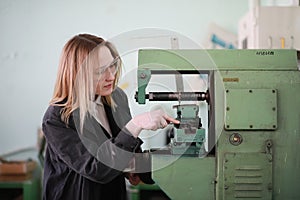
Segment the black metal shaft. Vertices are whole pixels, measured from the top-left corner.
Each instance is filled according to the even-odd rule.
[[[146,99],[149,99],[149,101],[205,101],[209,102],[209,93],[207,92],[149,92],[149,94],[146,94]]]

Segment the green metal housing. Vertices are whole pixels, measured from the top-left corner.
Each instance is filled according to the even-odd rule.
[[[188,50],[147,50],[139,50],[138,87],[138,103],[145,104],[146,100],[145,96],[147,84],[151,81],[151,75],[176,71],[187,73],[209,73],[209,89],[211,97],[210,104],[211,119],[207,136],[213,138],[214,146],[206,157],[192,157],[182,156],[175,159],[175,161],[163,168],[158,167],[173,159],[175,155],[163,155],[155,154],[152,161],[153,167],[153,178],[158,186],[172,199],[211,200],[251,199],[274,200],[296,200],[300,199],[300,100],[300,74],[297,64],[296,50]]]

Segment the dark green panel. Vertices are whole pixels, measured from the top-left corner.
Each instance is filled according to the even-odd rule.
[[[224,184],[224,199],[237,199],[242,200],[255,199],[272,200],[272,158],[268,154],[262,153],[225,153],[223,162],[224,168],[223,176]]]
[[[218,140],[217,155],[218,165],[218,175],[216,199],[225,199],[224,195],[225,193],[223,176],[224,177],[223,162],[225,153],[252,153],[258,156],[262,153],[266,151],[265,145],[266,141],[272,141],[273,166],[272,167],[272,199],[277,200],[298,200],[300,197],[299,189],[300,181],[300,157],[298,152],[300,152],[300,93],[300,71],[221,71],[222,78],[226,80],[224,83],[225,88],[230,90],[235,89],[239,90],[256,89],[263,89],[267,88],[276,90],[277,108],[277,128],[274,130],[223,130]],[[241,145],[234,145],[230,143],[230,136],[235,133],[240,134],[243,139]],[[256,114],[258,120],[264,120],[264,114]],[[248,114],[243,113],[240,117],[245,119],[249,119]],[[223,94],[217,94],[216,98],[219,99]],[[261,99],[271,99],[274,97],[264,97]],[[226,110],[225,104],[224,102],[224,110]],[[264,161],[258,161],[259,164]],[[246,103],[244,106],[248,106]]]
[[[226,89],[226,93],[225,120],[225,128],[228,130],[275,130],[277,127],[277,100],[276,89],[230,89]]]
[[[157,185],[173,200],[181,200],[185,199],[192,200],[214,200],[215,198],[215,158],[213,157],[200,158],[194,157],[181,157],[177,159],[177,160],[175,156],[169,155],[153,155],[153,168],[159,168],[153,172],[153,177]],[[176,160],[169,164],[165,164],[172,160]]]

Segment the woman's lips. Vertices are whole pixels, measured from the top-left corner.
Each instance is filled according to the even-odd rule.
[[[109,89],[112,87],[112,84],[107,84],[109,85],[105,85],[104,88]]]

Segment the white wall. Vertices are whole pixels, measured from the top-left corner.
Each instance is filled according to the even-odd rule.
[[[238,20],[248,11],[248,1],[244,0],[160,0],[112,0],[108,1],[100,0],[81,1],[77,0],[53,0],[49,1],[33,0],[0,0],[0,28],[1,32],[0,43],[0,90],[1,94],[0,103],[0,154],[20,148],[35,145],[37,136],[37,129],[41,124],[41,120],[52,94],[60,52],[66,41],[76,34],[85,32],[96,34],[108,39],[124,32],[147,27],[152,27],[172,30],[188,37],[200,44],[205,37],[208,25],[213,22],[236,34],[237,32]]]

